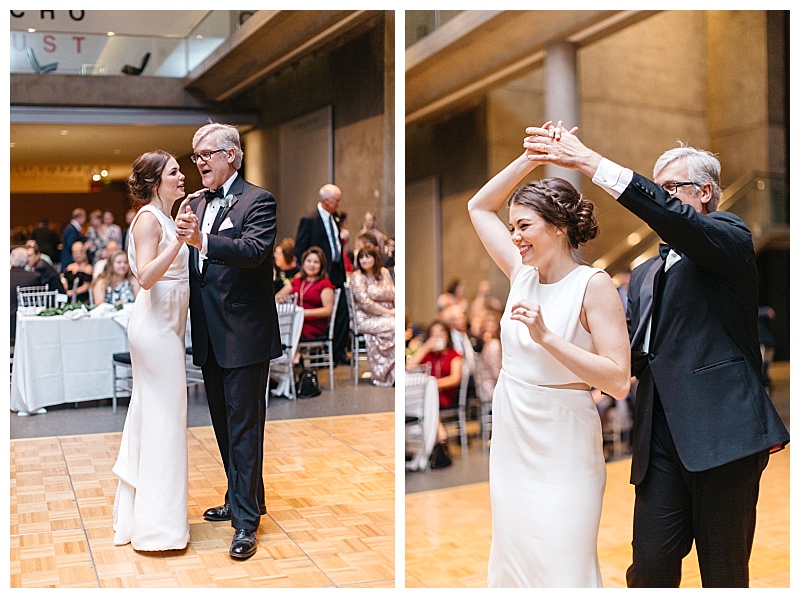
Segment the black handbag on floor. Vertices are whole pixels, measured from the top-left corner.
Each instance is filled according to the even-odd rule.
[[[431,453],[430,462],[431,469],[439,469],[449,467],[452,463],[452,458],[447,444],[436,442]]]
[[[312,369],[306,369],[302,358],[299,364],[300,370],[296,383],[297,398],[310,398],[315,397],[321,394],[321,390],[316,371]]]

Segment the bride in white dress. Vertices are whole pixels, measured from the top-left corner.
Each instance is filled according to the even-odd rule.
[[[184,177],[175,158],[164,150],[142,154],[134,163],[128,182],[131,198],[141,206],[130,227],[129,258],[132,271],[141,285],[128,325],[128,334],[133,374],[133,387],[118,457],[113,469],[119,480],[113,513],[114,544],[119,545],[130,543],[135,550],[158,551],[186,548],[189,538],[187,505],[188,491],[188,463],[186,429],[187,393],[185,374],[185,333],[189,302],[188,247],[177,238],[171,212],[174,203],[184,196]]]
[[[490,485],[493,532],[488,575],[488,587],[603,587],[597,555],[597,536],[606,477],[600,418],[590,391],[592,386],[620,400],[626,396],[630,382],[630,353],[625,318],[619,296],[607,272],[581,265],[574,255],[579,246],[598,235],[592,203],[585,199],[566,181],[553,177],[515,188],[538,164],[523,154],[489,181],[469,202],[469,215],[488,253],[512,283],[501,325],[502,369],[493,396],[493,424],[490,460]],[[509,204],[510,231],[497,214],[511,193]]]

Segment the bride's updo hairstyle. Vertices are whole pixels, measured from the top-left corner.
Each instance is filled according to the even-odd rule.
[[[565,232],[571,248],[575,249],[598,235],[599,230],[594,213],[594,204],[583,196],[566,180],[555,177],[551,177],[532,182],[518,189],[509,200],[508,205],[518,204],[531,208],[544,220]]]
[[[156,192],[161,182],[161,175],[169,159],[175,157],[168,152],[161,150],[157,150],[143,154],[137,158],[132,166],[132,172],[127,181],[129,195],[134,209],[138,209],[149,202]]]

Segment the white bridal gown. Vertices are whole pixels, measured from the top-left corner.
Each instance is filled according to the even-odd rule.
[[[155,551],[185,548],[189,539],[187,504],[188,492],[187,417],[187,395],[185,365],[185,334],[188,312],[189,291],[188,272],[188,247],[184,245],[163,277],[148,290],[140,289],[127,327],[133,372],[133,388],[118,457],[112,470],[119,478],[113,513],[114,544],[120,545],[131,543],[135,550]],[[142,211],[149,211],[158,218],[162,229],[159,252],[163,251],[177,233],[174,221],[150,205],[142,207],[131,225],[131,230]],[[136,248],[131,235],[129,249],[129,259],[132,272],[136,275]]]
[[[503,364],[493,397],[493,426],[490,459],[490,483],[493,533],[488,572],[488,587],[602,587],[597,552],[597,538],[606,473],[602,447],[601,423],[593,398],[588,390],[545,387],[582,382],[529,337],[527,326],[510,319],[511,308],[518,300],[526,298],[539,303],[548,329],[582,348],[593,351],[592,337],[580,324],[580,311],[588,280],[600,270],[580,265],[557,283],[541,284],[537,268],[524,266],[513,281],[501,324]]]

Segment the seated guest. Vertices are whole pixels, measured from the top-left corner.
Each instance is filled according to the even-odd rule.
[[[300,339],[310,339],[326,336],[332,311],[334,298],[334,286],[329,279],[326,270],[326,259],[322,249],[316,246],[312,246],[302,253],[300,275],[289,281],[276,295],[280,296],[294,293],[298,294],[298,305],[304,309],[304,320]]]
[[[48,290],[55,290],[62,294],[66,294],[57,271],[53,266],[44,259],[43,255],[40,251],[38,244],[35,240],[28,240],[25,247],[27,254],[27,270],[37,272],[40,276],[42,285],[48,285]]]
[[[382,267],[380,251],[375,245],[366,245],[359,250],[356,268],[350,279],[350,284],[356,313],[354,314],[359,330],[365,337],[368,361],[373,384],[380,386],[393,386],[395,379],[395,288],[390,274],[386,268]]]
[[[373,245],[377,246],[378,242],[377,237],[369,231],[363,231],[358,234],[356,239],[356,243],[353,256],[353,263],[356,264],[358,257],[358,253],[363,246],[368,245]]]
[[[27,249],[21,247],[17,247],[10,252],[10,284],[11,290],[10,313],[10,342],[13,347],[15,340],[17,311],[18,307],[17,289],[21,287],[38,286],[43,284],[40,277],[39,273],[34,271],[28,271],[25,269],[28,259]]]
[[[450,306],[455,305],[459,306],[466,314],[469,307],[469,303],[465,295],[466,289],[466,284],[459,276],[450,282],[445,292],[440,295],[437,299],[437,310],[440,312]]]
[[[491,284],[489,280],[482,280],[479,284],[476,296],[469,305],[468,319],[469,317],[470,333],[474,336],[480,336],[479,331],[483,321],[484,314],[490,310],[502,313],[503,309],[503,304],[498,298],[493,296]]]
[[[396,247],[396,240],[392,237],[386,238],[386,243],[384,249],[384,266],[389,270],[394,280],[395,257]]]
[[[64,272],[65,285],[66,293],[72,302],[80,302],[89,303],[90,299],[90,291],[93,270],[92,265],[88,262],[86,253],[83,242],[77,241],[72,246],[72,262],[67,267]]]
[[[109,209],[103,212],[102,218],[106,236],[109,241],[115,241],[119,247],[121,246],[123,237],[121,227],[114,222],[114,215]]]
[[[407,367],[413,367],[429,363],[431,367],[431,373],[437,380],[440,409],[449,409],[458,406],[458,392],[462,377],[463,358],[454,348],[449,328],[443,322],[436,321],[429,326],[425,342],[408,358]],[[447,440],[447,433],[440,420],[438,424],[437,443],[446,444]]]
[[[482,348],[478,362],[478,379],[480,383],[480,387],[477,391],[480,399],[487,402],[492,400],[494,389],[496,385],[502,365],[502,351],[500,337],[500,313],[490,310],[484,313],[480,334],[482,343]]]
[[[106,228],[103,222],[102,211],[95,209],[90,212],[89,217],[89,225],[86,231],[84,246],[88,261],[93,265],[102,254],[108,239],[106,232]]]
[[[300,272],[294,253],[294,239],[287,237],[282,240],[280,244],[276,245],[274,249],[274,292],[277,293]]]
[[[104,270],[93,283],[94,304],[106,303],[117,306],[122,304],[134,302],[139,289],[139,283],[130,271],[127,253],[118,250],[107,259]]]
[[[105,268],[107,258],[111,255],[120,251],[120,245],[114,240],[109,240],[99,258],[93,265],[93,280],[96,280],[103,272]]]
[[[423,331],[420,326],[413,322],[406,312],[405,321],[405,352],[406,358],[409,358],[422,344],[424,342]]]

